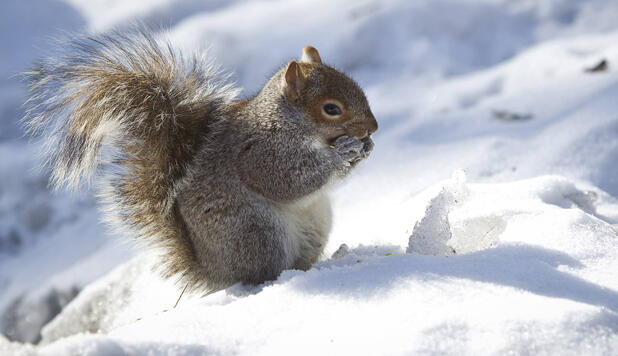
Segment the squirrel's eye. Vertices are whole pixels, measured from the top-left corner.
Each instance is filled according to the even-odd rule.
[[[327,115],[332,116],[337,116],[342,114],[342,112],[341,108],[337,105],[333,103],[328,103],[323,106],[323,110]]]

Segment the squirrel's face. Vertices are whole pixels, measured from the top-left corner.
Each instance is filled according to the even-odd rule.
[[[360,87],[350,78],[336,69],[322,64],[320,56],[315,48],[309,46],[304,49],[301,61],[291,61],[284,70],[282,78],[282,89],[285,99],[293,106],[303,111],[306,115],[315,125],[320,136],[330,143],[337,138],[344,135],[360,138],[366,137],[374,133],[378,128],[377,122],[371,111],[364,93]]]

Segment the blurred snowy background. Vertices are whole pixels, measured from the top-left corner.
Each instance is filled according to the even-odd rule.
[[[618,151],[618,2],[611,0],[447,0],[237,1],[159,0],[137,1],[103,0],[5,0],[0,3],[0,333],[12,340],[35,343],[41,339],[40,329],[80,291],[89,286],[72,305],[128,275],[122,265],[135,255],[128,237],[107,235],[90,192],[49,192],[46,172],[38,169],[37,145],[23,138],[18,123],[27,91],[18,73],[26,71],[65,31],[103,31],[130,26],[133,21],[170,29],[166,37],[185,51],[203,49],[233,75],[245,96],[255,92],[278,67],[299,56],[305,44],[317,47],[324,61],[352,75],[366,91],[381,128],[375,136],[376,147],[371,159],[334,191],[335,226],[324,260],[308,272],[286,271],[279,280],[251,291],[236,287],[205,298],[188,299],[185,305],[161,316],[161,305],[173,304],[178,291],[159,280],[140,287],[141,295],[122,307],[128,315],[109,320],[101,335],[75,335],[39,348],[0,340],[0,353],[85,354],[270,354],[287,351],[371,354],[434,353],[481,354],[501,353],[609,354],[618,350]],[[340,259],[328,258],[344,242],[349,248],[339,250]],[[121,266],[104,280],[90,284],[116,267]]]

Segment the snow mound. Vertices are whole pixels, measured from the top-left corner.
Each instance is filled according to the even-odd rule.
[[[442,183],[443,187],[435,197],[431,199],[421,220],[415,223],[406,252],[431,255],[463,254],[482,250],[507,241],[514,236],[516,241],[533,243],[545,240],[559,234],[571,235],[575,229],[581,229],[582,220],[587,220],[589,226],[605,225],[611,229],[615,229],[610,224],[618,220],[617,212],[610,207],[615,199],[598,189],[580,189],[573,183],[562,177],[541,177],[509,184],[510,190],[500,185],[469,185],[465,183],[465,173],[456,171],[451,180]],[[571,222],[560,223],[555,215],[563,211],[558,209],[573,209]],[[598,209],[605,210],[609,209],[606,216],[598,212]],[[579,244],[593,243],[593,241],[578,241]]]

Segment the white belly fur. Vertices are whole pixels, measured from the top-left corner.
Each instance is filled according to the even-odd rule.
[[[285,243],[287,252],[289,266],[293,267],[295,262],[300,258],[314,260],[318,258],[327,242],[332,224],[332,212],[329,199],[325,189],[321,189],[292,203],[283,204],[280,207],[287,225],[288,234],[286,234],[288,239]]]

